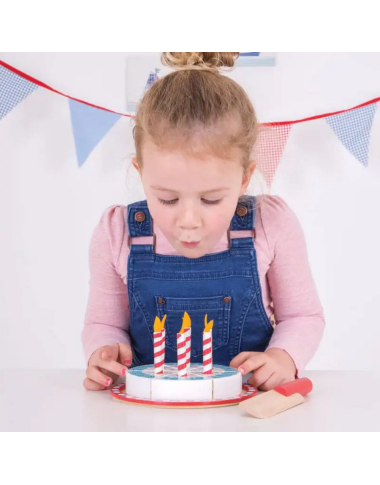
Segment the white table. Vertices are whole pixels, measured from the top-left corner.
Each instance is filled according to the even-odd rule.
[[[114,400],[107,391],[99,392],[88,392],[82,386],[84,371],[78,370],[44,371],[14,371],[0,370],[0,431],[380,431],[380,372],[358,372],[312,371],[303,374],[313,381],[314,389],[303,404],[267,420],[254,419],[237,406],[207,409],[167,409],[130,405]]]

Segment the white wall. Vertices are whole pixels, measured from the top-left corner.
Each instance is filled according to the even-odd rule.
[[[115,203],[127,203],[144,197],[141,185],[132,169],[127,175],[129,155],[133,150],[130,121],[126,118],[120,121],[99,145],[81,169],[77,168],[67,102],[64,98],[39,89],[0,122],[0,368],[75,368],[84,366],[80,341],[80,336],[88,289],[88,246],[93,229],[105,207]],[[326,313],[327,325],[324,339],[316,356],[309,365],[309,369],[351,369],[380,368],[380,321],[377,310],[380,294],[379,276],[380,272],[380,232],[378,210],[380,203],[380,112],[374,121],[368,169],[364,169],[343,147],[323,120],[298,125],[292,129],[272,191],[284,197],[299,216],[307,238],[312,268]],[[250,94],[261,121],[289,120],[351,107],[380,95],[380,54],[278,54],[276,68],[241,69],[231,74]],[[26,54],[0,53],[2,60],[70,95],[124,113],[126,105],[126,54]]]

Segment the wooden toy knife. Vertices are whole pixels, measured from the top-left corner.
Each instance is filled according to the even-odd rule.
[[[304,397],[313,389],[312,382],[307,378],[300,378],[288,383],[278,386],[272,390],[264,392],[246,400],[240,402],[239,406],[243,408],[247,412],[257,418],[268,418],[284,411],[304,402]]]

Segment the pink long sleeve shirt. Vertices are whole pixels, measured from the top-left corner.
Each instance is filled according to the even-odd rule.
[[[313,279],[308,260],[305,239],[299,222],[292,210],[279,196],[258,196],[258,206],[256,218],[256,237],[255,244],[264,305],[268,316],[275,318],[276,325],[268,348],[279,348],[284,350],[292,357],[299,372],[303,370],[314,354],[321,340],[325,324],[323,312]],[[126,206],[113,206],[105,211],[92,237],[89,256],[90,272],[90,290],[82,337],[86,363],[97,348],[114,343],[130,343],[129,330],[129,304],[126,286],[127,278],[127,261],[129,250],[127,243]],[[156,235],[156,253],[168,255],[179,255],[170,244],[153,221],[153,230]],[[228,249],[227,233],[215,246],[212,252],[219,252]]]

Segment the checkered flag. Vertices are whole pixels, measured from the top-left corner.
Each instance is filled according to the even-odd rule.
[[[368,163],[368,152],[372,125],[377,105],[377,103],[372,103],[358,108],[334,115],[326,117],[326,121],[345,147],[366,167]]]
[[[288,138],[291,127],[291,124],[286,124],[282,125],[261,125],[254,151],[254,158],[257,163],[257,168],[263,175],[268,187],[271,186],[285,146]]]
[[[6,116],[10,111],[34,91],[39,87],[39,86],[21,77],[0,65],[0,120]]]

